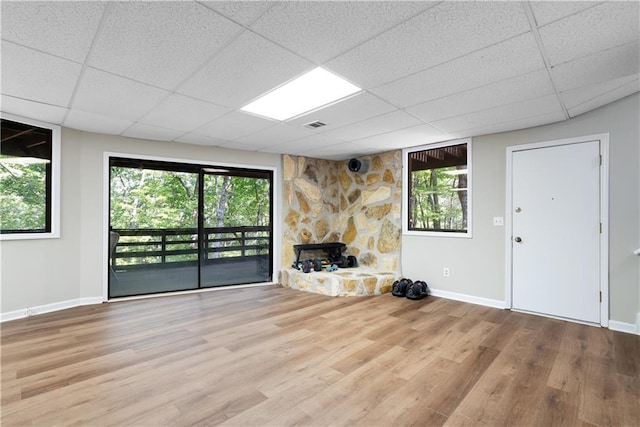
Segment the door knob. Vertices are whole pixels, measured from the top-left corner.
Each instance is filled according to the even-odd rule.
[[[515,210],[516,213],[520,213],[521,212],[521,208],[520,207],[516,207]]]
[[[518,243],[521,243],[522,241],[521,237],[515,237],[514,241]]]

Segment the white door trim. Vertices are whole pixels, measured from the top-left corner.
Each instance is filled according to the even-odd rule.
[[[600,236],[600,289],[602,296],[600,307],[600,326],[609,327],[609,200],[609,133],[602,133],[580,137],[511,146],[506,147],[506,187],[505,210],[505,307],[509,309],[513,307],[512,288],[512,208],[512,156],[513,152],[573,144],[597,140],[600,141],[600,154],[602,158],[602,163],[600,177],[600,215],[602,226],[602,232]]]

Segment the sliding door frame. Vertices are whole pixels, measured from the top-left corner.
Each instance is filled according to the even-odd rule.
[[[109,257],[108,250],[110,219],[110,164],[112,158],[120,158],[143,161],[190,165],[194,167],[208,167],[263,171],[271,173],[270,193],[271,199],[270,207],[271,215],[270,259],[271,269],[270,281],[263,284],[272,284],[279,266],[275,260],[279,260],[280,232],[278,225],[279,214],[278,209],[279,202],[278,185],[279,181],[278,168],[269,166],[206,161],[156,156],[151,156],[118,152],[104,152],[103,159],[103,188],[102,249],[103,302],[109,301]],[[250,285],[230,285],[217,287],[201,287],[192,290],[171,292],[173,294],[209,291],[219,289]],[[144,298],[163,295],[168,293],[158,293],[127,297],[120,297],[116,299],[135,298]],[[201,238],[198,238],[198,259],[201,255]],[[198,282],[200,287],[200,260],[198,266]],[[199,173],[199,186],[204,175]],[[198,228],[201,229],[201,219],[199,214]],[[199,188],[199,199],[202,193]]]

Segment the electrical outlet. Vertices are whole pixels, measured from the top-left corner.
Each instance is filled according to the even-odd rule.
[[[496,226],[504,226],[504,218],[502,217],[494,217],[493,220],[493,225]]]
[[[449,268],[445,267],[443,269],[443,275],[444,277],[448,277],[450,276],[450,272]]]

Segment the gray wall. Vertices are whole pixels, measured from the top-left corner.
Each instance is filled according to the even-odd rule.
[[[492,226],[493,216],[505,216],[506,168],[506,147],[522,144],[576,137],[609,132],[610,141],[610,319],[635,325],[640,308],[640,258],[633,255],[633,250],[640,245],[640,174],[639,95],[637,94],[564,122],[517,131],[483,136],[473,138],[473,235],[472,239],[436,237],[402,236],[402,269],[404,277],[426,280],[434,289],[500,301],[505,300],[505,228]],[[444,278],[441,271],[445,266],[450,268],[450,278]]]
[[[473,149],[473,239],[404,236],[402,240],[402,267],[404,276],[425,280],[436,289],[500,301],[504,299],[504,228],[492,226],[492,217],[505,215],[505,186],[506,146],[610,132],[610,319],[633,324],[640,309],[640,258],[631,254],[640,244],[640,192],[639,95],[635,94],[620,101],[565,122],[513,132],[475,137]],[[250,164],[281,168],[281,156],[190,145],[146,141],[63,129],[62,138],[61,217],[61,239],[17,241],[3,241],[0,245],[0,259],[1,313],[65,301],[102,296],[104,242],[103,217],[103,171],[104,151],[204,161]],[[444,279],[442,275],[442,266],[451,268],[451,277]],[[279,225],[283,222],[280,215],[275,220]],[[275,186],[281,189],[281,176]],[[275,206],[283,205],[279,197]]]
[[[104,152],[110,152],[207,162],[216,162],[281,168],[281,156],[276,154],[257,153],[185,144],[154,142],[114,136],[89,133],[63,128],[61,150],[61,237],[57,239],[6,241],[0,243],[0,261],[2,269],[0,275],[1,296],[0,313],[6,313],[27,308],[86,298],[94,298],[103,296],[103,265],[105,229],[103,223],[104,204],[103,187]],[[280,176],[274,184],[277,189],[281,187]],[[279,197],[274,202],[277,207],[283,205]],[[281,223],[281,217],[276,217],[275,224]]]

